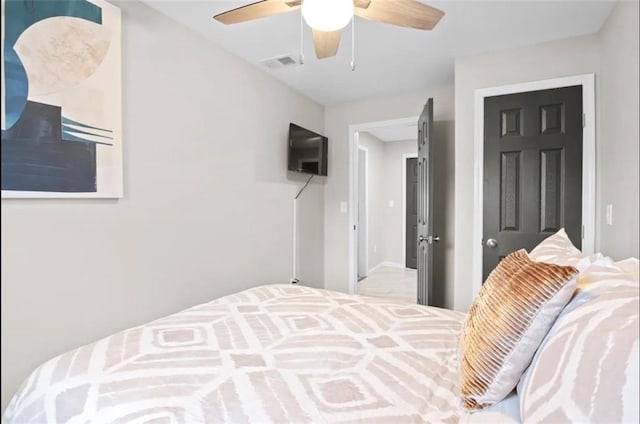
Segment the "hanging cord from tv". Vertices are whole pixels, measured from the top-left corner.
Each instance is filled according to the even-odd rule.
[[[315,175],[311,175],[304,186],[301,188],[295,197],[295,199],[298,199],[301,194],[309,184],[311,180],[314,176]]]
[[[352,16],[351,23],[351,63],[350,63],[352,72],[353,70],[354,72],[356,68],[355,61],[355,18],[356,17]]]
[[[297,205],[297,200],[309,184],[314,175],[312,174],[308,179],[303,187],[299,190],[294,199],[292,203],[293,205],[293,212],[292,235],[293,233],[292,242],[292,276],[289,283],[295,284],[299,283],[299,279],[297,277],[297,252],[296,254],[297,246],[297,210],[296,203]]]
[[[302,8],[299,9],[301,10],[300,17],[300,53],[299,62],[300,64],[304,64],[304,21],[302,12]]]

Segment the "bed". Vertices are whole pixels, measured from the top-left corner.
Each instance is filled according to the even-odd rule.
[[[582,286],[545,339],[515,392],[499,403],[474,414],[464,411],[459,393],[458,356],[459,332],[466,314],[455,311],[346,294],[296,285],[281,284],[261,286],[233,294],[113,335],[54,358],[35,370],[14,396],[3,417],[3,423],[249,423],[516,423],[521,422],[568,422],[579,416],[586,422],[604,422],[611,417],[618,417],[613,422],[637,422],[638,363],[638,260],[618,264],[589,261],[592,272],[581,271]],[[581,334],[596,341],[606,340],[597,356],[588,359],[580,350],[573,356],[563,341],[573,338],[582,321]],[[614,383],[602,384],[603,374],[619,369]],[[599,386],[586,392],[574,382]],[[602,397],[608,407],[603,416],[597,397]],[[583,366],[586,371],[578,378],[574,372]],[[611,397],[624,399],[611,407]],[[616,324],[617,314],[625,325]]]
[[[456,392],[456,340],[463,314],[451,311],[349,295],[295,285],[269,285],[255,288],[219,299],[117,334],[60,356],[44,364],[26,382],[19,395],[14,398],[5,417],[7,422],[79,422],[106,423],[156,419],[160,422],[343,422],[363,420],[367,422],[457,422],[460,416],[459,402]]]

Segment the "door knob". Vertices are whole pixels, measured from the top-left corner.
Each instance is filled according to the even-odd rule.
[[[440,237],[436,235],[437,236],[426,236],[420,235],[418,241],[421,242],[425,242],[425,240],[428,244],[432,244],[435,242],[436,242],[440,241]]]
[[[496,239],[491,238],[486,241],[486,246],[491,247],[489,248],[494,248],[498,246],[498,243]]]

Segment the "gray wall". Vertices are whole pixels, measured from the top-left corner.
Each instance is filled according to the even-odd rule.
[[[598,146],[598,184],[599,240],[600,250],[617,259],[640,256],[639,226],[639,167],[638,163],[640,138],[639,129],[639,61],[640,40],[639,29],[639,4],[637,0],[620,2],[616,5],[601,31],[600,35],[601,69],[599,81],[600,91],[599,99]],[[607,204],[613,204],[613,227],[605,223],[605,208]]]
[[[319,132],[323,132],[323,108],[139,2],[117,1],[123,12],[123,107],[125,199],[117,200],[2,200],[2,410],[27,373],[48,358],[118,331],[220,296],[264,283],[287,282],[291,273],[292,199],[303,178],[286,174],[286,142],[289,120]],[[318,178],[300,198],[300,277],[321,287],[323,279],[323,182]]]
[[[455,309],[467,311],[472,301],[472,271],[470,266],[472,259],[472,222],[468,214],[473,210],[474,106],[474,90],[487,87],[591,73],[596,74],[596,125],[598,129],[596,145],[597,164],[596,223],[596,250],[617,259],[638,255],[638,2],[618,2],[600,33],[471,57],[457,59],[455,69],[455,171]],[[604,205],[614,203],[614,226],[604,224]]]
[[[368,263],[368,228],[367,215],[368,195],[367,190],[368,186],[367,181],[367,160],[368,156],[367,151],[359,147],[358,152],[358,207],[357,212],[358,216],[357,221],[357,260],[358,266],[357,273],[358,281],[367,276],[369,272]]]
[[[326,180],[325,189],[325,288],[345,292],[349,292],[349,215],[340,211],[340,202],[349,202],[349,179],[348,175],[349,163],[349,125],[411,117],[416,117],[420,114],[427,99],[433,96],[435,104],[434,126],[442,132],[439,137],[443,143],[453,146],[453,133],[451,126],[454,117],[453,86],[441,86],[402,95],[378,98],[325,107],[325,135],[330,138],[329,153],[329,175]],[[444,241],[441,245],[444,250],[446,275],[453,276],[453,239]],[[453,222],[450,222],[451,227],[447,229],[447,234],[453,234]],[[446,206],[451,208],[446,212],[453,214],[453,202]],[[452,286],[453,280],[444,283],[447,287]],[[453,185],[449,184],[449,189],[453,198]],[[453,163],[453,155],[450,162],[444,164]],[[453,299],[448,306],[453,306]],[[442,173],[453,172],[448,170]]]
[[[367,247],[367,258],[368,272],[385,260],[385,219],[384,200],[385,196],[383,188],[385,183],[384,166],[384,143],[373,135],[362,131],[359,135],[359,145],[367,150],[367,164],[366,168],[367,178]]]

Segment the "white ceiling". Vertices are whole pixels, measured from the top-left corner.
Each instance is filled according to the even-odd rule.
[[[612,0],[562,1],[458,1],[454,0],[425,2],[443,10],[446,14],[433,31],[422,31],[372,22],[357,18],[355,24],[356,71],[351,71],[351,26],[343,29],[342,41],[337,57],[320,60],[315,58],[309,28],[305,26],[304,65],[271,70],[257,63],[262,60],[288,54],[295,58],[300,56],[300,13],[295,12],[240,24],[227,26],[213,20],[212,15],[252,2],[221,0],[141,0],[152,7],[210,39],[232,53],[263,69],[289,86],[320,103],[326,105],[404,92],[454,82],[454,59],[458,57],[597,32],[613,7]]]
[[[383,142],[388,142],[412,140],[417,140],[417,124],[410,124],[410,125],[379,127],[365,131]]]

